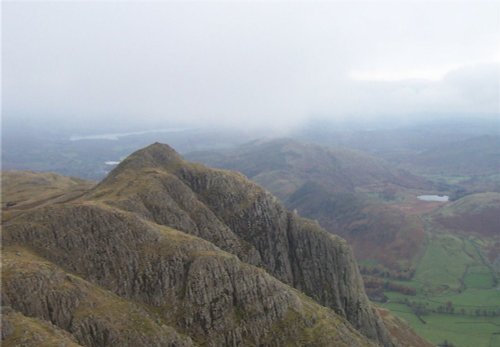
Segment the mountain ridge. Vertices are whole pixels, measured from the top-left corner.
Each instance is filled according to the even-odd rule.
[[[125,300],[133,300],[152,320],[159,319],[157,341],[174,341],[168,345],[265,345],[328,346],[334,343],[341,346],[397,345],[391,339],[366,297],[356,264],[345,241],[326,233],[314,222],[303,219],[283,208],[274,196],[246,179],[243,175],[222,170],[212,170],[200,165],[187,163],[169,147],[155,144],[123,161],[108,177],[81,197],[65,202],[27,210],[4,223],[3,246],[9,253],[16,271],[28,271],[18,257],[40,257],[65,278],[76,275],[97,288]],[[59,299],[40,309],[37,298],[23,297],[18,289],[23,286],[19,279],[3,281],[3,303],[26,316],[41,316],[77,337],[77,341],[86,345],[101,345],[103,340],[87,341],[50,313],[64,308],[64,302]],[[119,320],[111,315],[99,334],[115,337],[114,345],[126,345],[113,334],[112,328]],[[46,276],[35,271],[36,284],[47,283]],[[321,306],[297,290],[303,291],[327,307]],[[141,332],[129,330],[141,342]],[[362,331],[371,341],[355,330],[353,326]],[[98,328],[100,323],[94,321],[91,326]]]
[[[347,279],[349,286],[342,285],[334,271],[321,262],[314,268],[305,266],[315,262],[311,253],[307,250],[312,240],[319,237],[318,246],[323,247],[326,243],[334,252],[324,250],[324,259],[339,259],[333,254],[345,254],[351,260],[352,255],[346,243],[322,230],[315,223],[305,222],[292,213],[286,211],[274,196],[240,174],[221,170],[212,170],[201,165],[185,162],[172,152],[171,147],[164,147],[160,144],[154,144],[134,153],[117,167],[112,173],[88,194],[87,198],[98,200],[129,211],[141,211],[143,217],[156,223],[175,227],[186,232],[192,232],[194,226],[207,239],[251,264],[263,267],[278,279],[305,292],[324,305],[332,308],[370,336],[379,339],[377,332],[382,323],[374,314],[362,289],[363,285],[356,266],[351,266],[348,272],[354,274],[351,280]],[[310,260],[306,262],[291,261],[291,249],[305,247],[303,257]],[[119,181],[118,176],[126,177],[131,167],[135,176]],[[170,154],[165,161],[165,156],[155,154],[163,148]],[[148,182],[141,181],[142,173],[148,173]],[[327,286],[340,291],[336,293],[324,290]],[[223,230],[222,234],[214,236],[214,230]],[[341,259],[340,264],[355,264],[350,260],[346,263]],[[317,273],[318,278],[310,277],[312,273]],[[127,181],[134,181],[134,186],[128,185]],[[297,232],[305,227],[308,232]],[[155,158],[152,162],[143,159]],[[204,228],[211,232],[203,233]],[[360,301],[354,300],[351,293]],[[228,227],[221,227],[219,222]],[[316,235],[310,240],[309,235]]]
[[[252,345],[268,339],[270,345],[281,345],[287,341],[294,344],[289,336],[292,332],[300,340],[306,332],[307,322],[313,312],[321,312],[319,305],[305,299],[260,269],[242,263],[233,255],[223,252],[208,242],[171,229],[167,230],[144,221],[131,214],[93,204],[72,203],[68,206],[53,206],[25,213],[12,221],[6,228],[3,247],[15,247],[10,259],[14,258],[14,266],[22,268],[12,273],[26,273],[26,268],[19,259],[34,252],[50,262],[42,260],[50,269],[59,264],[65,270],[50,270],[61,275],[45,274],[44,266],[31,267],[33,275],[11,278],[7,270],[3,284],[3,304],[12,307],[26,315],[44,318],[72,333],[83,345],[152,345],[187,346],[200,344],[202,335],[208,338],[207,345],[242,343]],[[107,319],[100,314],[94,315],[101,310],[86,297],[103,297],[95,291],[108,297],[135,302],[148,314],[140,320],[156,326],[160,336],[151,335],[151,327],[147,328],[147,341],[141,326],[130,325],[133,316],[116,311],[117,304],[103,299],[106,307],[112,308]],[[327,324],[333,328],[344,329],[354,345],[372,345],[345,321],[324,308],[324,314],[316,313],[309,327],[313,328],[317,324]],[[289,314],[295,316],[281,338],[271,334],[273,326]],[[90,292],[79,299],[71,295],[81,295],[82,282],[71,277],[73,273],[84,279],[83,286],[90,286]],[[95,307],[88,312],[91,316],[84,320],[80,329],[77,318],[84,307]],[[196,341],[179,343],[176,330],[194,337]],[[120,335],[116,329],[125,324],[133,339]],[[331,340],[331,332],[317,333],[316,338]],[[58,235],[62,224],[68,226],[63,238]],[[51,284],[55,278],[60,278],[71,283]],[[48,286],[47,291],[32,292],[30,288],[43,288]],[[68,284],[79,282],[69,293]],[[163,322],[158,325],[152,324],[156,318]],[[16,248],[20,243],[29,250]],[[254,314],[268,309],[268,314]],[[92,237],[81,237],[89,232]],[[96,331],[92,336],[88,328]],[[86,252],[90,247],[94,252]],[[324,342],[317,345],[329,345]],[[173,331],[168,326],[175,326]]]

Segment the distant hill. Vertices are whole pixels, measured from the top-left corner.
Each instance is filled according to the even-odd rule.
[[[384,125],[375,123],[347,128],[328,121],[312,121],[297,130],[292,136],[298,139],[330,147],[346,147],[360,150],[385,159],[394,164],[411,160],[414,156],[432,149],[466,140],[483,136],[500,136],[500,118],[497,114],[486,117],[475,117],[461,118],[457,115],[451,115],[448,119],[442,118],[433,120],[427,117],[427,121],[415,122],[408,120],[408,124],[391,122]]]
[[[467,183],[467,190],[471,192],[484,191],[493,188],[499,192],[500,177],[490,177],[500,173],[500,117],[496,116],[486,118],[471,118],[467,120],[454,117],[405,126],[401,124],[390,127],[378,127],[374,126],[370,129],[343,129],[327,122],[314,122],[297,130],[293,137],[332,148],[343,147],[359,150],[384,159],[393,164],[415,173],[428,175],[439,181],[452,177],[473,180]]]
[[[330,192],[353,192],[355,187],[347,172],[343,171],[339,160],[333,152],[319,146],[305,144],[287,139],[267,141],[255,141],[238,147],[234,150],[190,153],[185,156],[189,159],[202,162],[210,166],[236,170],[271,190],[274,194],[283,199],[291,194],[307,182],[314,182],[323,186]]]
[[[320,185],[330,192],[353,192],[358,188],[378,188],[389,185],[400,186],[406,188],[417,188],[430,187],[430,183],[406,171],[398,169],[381,159],[369,155],[360,151],[342,148],[332,149],[313,144],[305,143],[290,139],[278,139],[266,141],[254,141],[230,150],[195,152],[186,154],[187,158],[213,166],[240,171],[253,180],[262,184],[275,193],[278,197],[282,198],[291,194],[308,182],[313,182]]]

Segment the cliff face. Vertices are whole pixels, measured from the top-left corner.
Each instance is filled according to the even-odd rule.
[[[170,327],[159,324],[150,317],[144,309],[96,286],[77,276],[67,273],[54,264],[36,255],[27,249],[14,246],[5,248],[3,253],[4,270],[3,268],[2,304],[14,308],[25,316],[36,317],[44,321],[49,322],[71,334],[73,338],[83,345],[88,346],[191,346],[191,340],[178,334]]]
[[[5,253],[2,292],[2,302],[25,316],[40,318],[71,334],[77,343],[88,346],[114,345],[119,346],[186,346],[195,345],[218,346],[284,346],[368,346],[376,343],[386,346],[392,345],[386,330],[367,300],[358,271],[350,250],[343,240],[327,233],[315,224],[285,210],[272,195],[235,173],[207,168],[186,162],[166,145],[155,144],[130,156],[101,183],[78,200],[31,210],[13,218],[4,224],[3,243]],[[298,292],[304,292],[317,302]]]
[[[242,177],[230,175],[215,171],[191,170],[184,168],[178,173],[181,178],[214,213],[222,221],[236,234],[255,248],[262,259],[262,266],[274,276],[284,282],[291,285],[317,300],[321,304],[332,308],[347,319],[367,336],[387,345],[390,343],[377,316],[373,311],[364,293],[363,284],[351,251],[345,241],[327,233],[315,223],[301,218],[285,210],[275,197],[258,186],[242,179]]]
[[[241,262],[236,256],[222,251],[209,242],[172,229],[151,224],[140,219],[134,215],[109,208],[86,203],[61,206],[53,206],[26,213],[12,221],[5,228],[4,242],[3,303],[27,316],[43,319],[72,334],[79,344],[90,346],[122,346],[261,345],[268,346],[291,345],[299,346],[308,344],[326,346],[336,342],[339,346],[370,346],[369,342],[340,317],[275,279],[263,270]]]
[[[241,175],[230,171],[208,169],[203,166],[187,162],[166,145],[154,144],[130,156],[94,190],[87,197],[131,211],[140,211],[142,216],[159,224],[167,225],[201,237],[234,254],[244,261],[265,268],[271,275],[305,293],[349,320],[352,324],[370,338],[383,344],[390,345],[390,340],[380,320],[371,307],[363,289],[362,281],[350,249],[343,240],[324,231],[317,225],[301,218],[285,209],[274,196]]]

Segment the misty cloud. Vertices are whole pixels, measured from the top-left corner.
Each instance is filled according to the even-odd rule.
[[[19,3],[5,2],[2,13],[3,49],[3,116],[13,118],[22,116],[88,120],[117,119],[162,119],[176,123],[285,126],[318,114],[330,117],[371,117],[423,112],[458,112],[499,113],[500,46],[499,4],[492,2],[424,2],[313,3],[157,2],[148,3],[90,2]],[[391,77],[391,81],[352,79],[354,71],[412,71],[442,70],[444,77],[437,80],[410,80]]]
[[[351,114],[368,116],[407,114],[419,113],[446,114],[454,113],[463,114],[486,113],[500,113],[500,64],[478,64],[464,67],[450,71],[440,80],[436,81],[411,79],[398,81],[356,81],[350,84],[343,94],[338,94],[341,104],[337,105],[338,111],[349,110]],[[331,104],[332,109],[336,106]]]

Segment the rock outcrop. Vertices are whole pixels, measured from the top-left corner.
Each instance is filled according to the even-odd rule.
[[[15,347],[19,346],[28,347],[51,347],[56,346],[77,347],[81,347],[69,333],[51,324],[46,321],[35,318],[27,317],[13,310],[9,307],[2,307],[2,346],[7,347]]]
[[[87,346],[188,346],[195,345],[218,346],[258,346],[303,345],[328,346],[332,343],[341,346],[368,346],[373,345],[345,320],[272,277],[263,270],[241,262],[236,256],[222,251],[211,243],[175,230],[148,223],[131,214],[87,203],[47,207],[23,214],[5,227],[4,244],[3,303],[27,316],[37,317],[71,333],[80,344]]]
[[[364,292],[362,281],[350,249],[343,240],[326,232],[314,223],[303,219],[285,209],[274,196],[240,174],[228,171],[210,169],[202,165],[186,162],[169,146],[157,143],[133,154],[124,161],[100,184],[88,194],[87,199],[95,200],[130,211],[139,211],[142,217],[201,237],[236,255],[243,261],[265,268],[271,275],[309,295],[323,305],[330,307],[343,316],[368,337],[387,346],[392,343],[381,321],[371,306]]]
[[[154,321],[144,309],[109,292],[101,289],[77,276],[67,273],[52,263],[35,255],[27,249],[14,246],[4,250],[4,261],[2,293],[2,303],[17,310],[26,316],[41,318],[70,333],[81,345],[90,346],[192,346],[191,340],[176,333],[174,329],[165,325],[161,325]]]
[[[361,278],[349,247],[343,240],[324,231],[316,224],[288,211],[269,193],[239,174],[222,170],[215,170],[184,161],[170,146],[155,144],[135,153],[125,160],[104,180],[81,198],[25,211],[6,222],[3,227],[4,266],[2,289],[2,303],[11,307],[16,314],[41,319],[69,333],[77,343],[87,346],[350,346],[394,345],[380,319],[371,306],[364,292]]]

